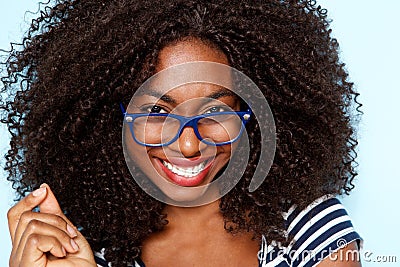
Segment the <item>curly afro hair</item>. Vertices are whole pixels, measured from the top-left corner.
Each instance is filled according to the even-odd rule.
[[[152,233],[162,230],[167,223],[167,214],[163,214],[164,204],[150,197],[134,182],[123,157],[121,138],[122,120],[119,103],[128,103],[135,90],[154,72],[159,51],[168,44],[190,37],[198,39],[219,48],[227,57],[231,66],[248,75],[262,91],[272,110],[276,124],[277,144],[274,162],[264,183],[255,191],[250,193],[247,188],[258,162],[260,151],[260,130],[257,122],[251,121],[247,126],[252,154],[245,173],[234,189],[220,200],[220,209],[225,221],[225,229],[230,232],[251,231],[258,239],[262,234],[269,240],[284,240],[284,220],[281,214],[294,204],[303,207],[322,195],[348,193],[353,187],[352,181],[357,174],[355,124],[361,104],[356,101],[357,94],[338,55],[338,42],[331,37],[326,11],[312,1],[276,0],[255,1],[245,0],[173,0],[124,0],[59,0],[47,5],[33,22],[20,47],[14,46],[3,63],[6,71],[3,81],[2,93],[6,92],[8,97],[3,96],[0,107],[3,111],[2,122],[7,124],[11,135],[10,148],[6,155],[6,170],[20,198],[44,182],[49,184],[57,196],[67,216],[80,227],[94,250],[105,248],[105,256],[115,266],[124,266],[140,255],[142,242]]]

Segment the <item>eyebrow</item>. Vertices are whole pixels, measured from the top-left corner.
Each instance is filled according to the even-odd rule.
[[[152,90],[148,90],[142,95],[146,95],[153,96],[167,103],[172,104],[176,104],[177,102],[175,99],[167,94],[163,94],[157,91]],[[236,96],[233,92],[227,89],[223,88],[220,89],[220,90],[204,97],[205,98],[218,99],[222,97],[229,96]]]
[[[157,91],[152,90],[148,90],[142,95],[146,95],[153,96],[167,103],[172,104],[176,104],[177,102],[177,101],[173,99],[173,98],[166,94],[163,94]]]
[[[205,97],[207,98],[218,99],[222,97],[229,96],[236,96],[233,92],[227,89],[223,88],[220,89],[220,90]]]

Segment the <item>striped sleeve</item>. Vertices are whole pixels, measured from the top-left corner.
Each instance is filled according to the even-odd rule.
[[[287,229],[288,237],[292,240],[286,251],[288,261],[290,261],[290,266],[305,267],[315,266],[325,258],[337,250],[354,241],[357,241],[359,246],[362,240],[358,234],[354,229],[350,219],[345,209],[338,199],[333,197],[325,196],[315,201],[302,211],[295,208],[289,211],[286,215]]]
[[[105,260],[104,255],[104,249],[103,249],[99,252],[94,252],[94,256],[97,267],[112,267],[111,263],[109,263]],[[135,263],[132,265],[130,264],[126,266],[128,267],[145,267],[144,263],[139,259],[133,262]]]
[[[94,255],[95,261],[97,265],[97,267],[111,267],[111,264],[110,264],[105,260],[104,255],[104,249],[103,249],[99,252],[94,252]]]

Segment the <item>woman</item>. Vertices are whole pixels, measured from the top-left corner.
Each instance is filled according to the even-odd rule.
[[[360,240],[343,208],[334,195],[349,192],[353,186],[356,142],[352,123],[356,94],[338,57],[336,41],[330,37],[325,12],[308,1],[266,1],[260,4],[249,1],[142,1],[59,1],[34,20],[21,51],[13,50],[6,63],[9,76],[3,79],[4,89],[15,97],[1,106],[8,111],[4,119],[13,135],[6,165],[11,180],[21,196],[36,189],[9,211],[9,225],[13,246],[9,266],[97,266],[105,266],[110,262],[115,266],[280,266],[359,266],[357,259],[344,258],[345,252],[356,250]],[[199,123],[174,131],[174,142],[151,141],[148,130],[142,142],[137,136],[140,132],[125,118],[134,114],[169,114],[190,118],[216,112],[246,112],[246,99],[253,99],[253,95],[229,93],[215,85],[203,86],[184,85],[152,98],[142,94],[132,98],[144,82],[157,73],[191,62],[210,62],[232,67],[247,75],[258,87],[271,107],[276,127],[276,151],[274,161],[264,182],[254,191],[248,190],[261,156],[262,120],[252,115],[245,125],[251,154],[242,176],[237,170],[240,166],[229,167],[230,160],[241,148],[240,142],[228,137],[228,143],[217,144],[216,136],[197,135]],[[159,188],[165,199],[190,201],[202,197],[203,193],[187,194],[187,188],[207,187],[226,171],[239,182],[220,199],[194,207],[184,207],[152,197],[136,183],[138,177],[149,177],[148,188]],[[196,107],[195,99],[210,99]],[[122,117],[119,105],[128,108]],[[193,172],[193,161],[200,166]],[[183,188],[182,195],[172,189]],[[119,139],[123,129],[124,143]],[[38,205],[40,212],[32,211]]]

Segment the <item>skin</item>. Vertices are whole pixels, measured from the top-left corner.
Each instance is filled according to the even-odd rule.
[[[219,201],[207,205],[190,208],[185,208],[173,206],[166,206],[165,211],[168,216],[168,224],[163,231],[153,234],[144,241],[142,257],[147,267],[180,266],[258,266],[257,255],[259,248],[259,243],[252,239],[252,233],[241,233],[233,235],[225,231],[223,218],[219,210]],[[8,221],[13,247],[10,259],[10,267],[47,266],[53,267],[64,266],[80,266],[85,267],[96,266],[91,248],[85,239],[62,212],[54,195],[46,184],[19,202],[8,211]],[[205,60],[228,64],[226,57],[219,51],[197,40],[186,40],[166,47],[161,51],[157,68],[158,71],[174,65],[192,61]],[[207,153],[207,147],[201,145],[190,127],[183,132],[178,141],[165,150],[159,149],[147,149],[142,147],[150,158],[150,162],[144,163],[141,167],[143,171],[149,173],[149,177],[166,179],[151,159],[155,157],[165,157],[167,152],[188,158],[197,157],[203,153]],[[170,96],[174,98],[178,105],[197,97],[206,96],[220,88],[212,87],[178,88],[170,92]],[[214,169],[210,171],[203,183],[209,183],[215,175],[228,161],[233,149],[230,145],[212,150],[215,155]],[[361,266],[358,261],[335,260],[331,257],[327,257],[318,266],[354,267]],[[346,251],[357,248],[354,242],[345,247],[340,249],[333,255],[345,255]],[[235,99],[231,96],[218,99],[236,109]],[[171,198],[179,197],[167,187],[162,190]],[[36,205],[40,207],[40,212],[31,212]],[[158,174],[150,173],[150,169],[154,170],[155,166]],[[132,157],[138,157],[139,153],[131,152]],[[72,239],[79,248],[75,248]]]
[[[126,128],[126,145],[130,156],[152,182],[158,186],[166,196],[175,201],[193,201],[203,195],[206,189],[195,187],[202,186],[207,186],[221,169],[227,164],[233,151],[237,145],[237,142],[231,145],[217,146],[206,145],[198,139],[192,127],[186,127],[177,141],[165,147],[145,147],[136,143],[131,137],[128,128]],[[150,112],[152,107],[157,107],[157,113],[177,113],[184,116],[191,116],[209,112],[214,109],[239,110],[240,104],[236,96],[228,90],[217,85],[204,83],[196,83],[194,84],[186,84],[163,94],[162,92],[144,94],[135,98],[132,104],[128,108],[128,113],[137,113]],[[229,64],[226,56],[217,50],[211,49],[206,45],[200,42],[191,40],[179,43],[173,46],[168,46],[161,51],[158,59],[157,72],[176,65],[194,61],[210,61],[225,64]],[[180,162],[175,164],[182,167],[190,161],[207,159],[212,161],[208,172],[202,182],[193,186],[190,191],[174,184],[164,169],[160,160],[172,162],[175,160]],[[142,158],[144,154],[148,155],[148,160]],[[165,96],[160,99],[153,94]]]
[[[19,202],[9,210],[7,215],[10,234],[12,242],[12,250],[9,263],[9,267],[27,267],[32,266],[63,267],[71,267],[82,266],[89,267],[96,266],[91,248],[87,241],[70,221],[64,215],[54,195],[48,185],[43,184],[40,188],[30,194]],[[32,209],[38,205],[41,212],[33,212]]]

